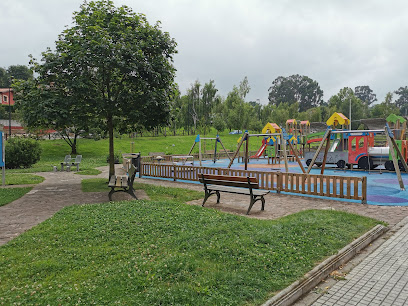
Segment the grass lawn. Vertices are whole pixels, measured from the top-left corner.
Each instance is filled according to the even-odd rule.
[[[179,188],[164,187],[158,185],[138,183],[136,181],[134,184],[134,189],[143,189],[149,197],[150,199],[155,201],[162,200],[176,200],[183,203],[197,199],[204,198],[204,192],[201,192]],[[94,179],[83,179],[81,182],[81,188],[83,192],[105,192],[111,189],[107,185],[109,180],[100,178]]]
[[[380,222],[375,220],[343,212],[310,210],[276,220],[259,220],[223,213],[216,210],[182,204],[191,196],[201,196],[190,191],[184,193],[174,188],[160,188],[150,185],[145,191],[154,198],[164,191],[165,197],[173,200],[130,201],[66,207],[51,218],[23,234],[0,248],[0,302],[7,304],[116,304],[149,305],[167,304],[190,305],[241,305],[262,303],[275,292],[285,287],[311,269],[320,262]]]
[[[196,135],[180,136],[139,137],[132,139],[126,136],[119,138],[115,138],[115,152],[121,153],[129,153],[131,149],[131,142],[134,142],[134,151],[139,152],[143,155],[148,155],[149,152],[163,152],[167,154],[187,154],[194,142]],[[64,159],[65,155],[70,154],[70,147],[62,140],[39,140],[43,150],[40,161],[31,168],[27,169],[7,170],[7,173],[14,172],[49,172],[53,170],[53,166],[57,166],[60,170],[60,164]],[[78,153],[84,156],[80,165],[81,174],[92,174],[96,172],[86,173],[96,167],[107,165],[106,159],[108,154],[108,139],[104,139],[96,141],[92,139],[78,139]],[[230,135],[226,132],[220,135],[221,140],[227,149],[235,151],[237,146],[237,140],[242,135]],[[258,150],[261,144],[262,139],[253,137],[250,142],[250,150]],[[205,150],[214,150],[214,140],[205,140]],[[215,137],[215,132],[210,135],[206,135],[206,137]],[[193,152],[198,154],[198,145]],[[219,151],[222,146],[217,146]],[[204,140],[203,142],[203,152],[204,150]]]
[[[6,185],[15,185],[32,184],[36,184],[40,183],[44,181],[44,177],[36,175],[23,173],[11,173],[7,172],[5,181]]]
[[[18,199],[24,195],[32,189],[31,187],[25,187],[21,188],[0,188],[0,206],[6,205],[7,204],[13,201]],[[0,301],[1,303],[1,298]]]

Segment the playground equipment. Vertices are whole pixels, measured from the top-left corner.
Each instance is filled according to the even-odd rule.
[[[397,158],[398,157],[404,170],[408,173],[408,166],[406,162],[407,156],[402,154],[400,149],[394,137],[394,134],[387,123],[384,130],[348,130],[344,131],[328,128],[318,148],[308,166],[307,173],[309,173],[317,158],[325,142],[326,142],[325,152],[323,156],[321,173],[323,175],[330,145],[331,134],[344,134],[348,133],[350,135],[349,140],[349,156],[348,160],[349,164],[359,164],[359,162],[363,157],[367,164],[368,170],[374,163],[374,154],[370,155],[369,146],[374,144],[374,134],[381,133],[385,134],[389,146],[389,150],[394,167],[400,186],[401,190],[405,190],[403,181],[401,176],[399,162]]]
[[[245,149],[244,159],[245,163],[245,170],[249,169],[248,168],[249,153],[249,140],[251,136],[254,137],[254,136],[258,137],[260,136],[265,137],[264,140],[265,140],[271,137],[277,137],[275,144],[279,140],[282,147],[281,150],[283,152],[285,167],[285,171],[288,172],[288,161],[286,145],[289,144],[303,173],[305,172],[304,168],[300,160],[296,149],[288,138],[290,137],[286,134],[283,130],[279,128],[279,132],[272,126],[269,122],[266,127],[262,131],[267,131],[272,133],[254,134],[249,134],[247,130],[241,138],[236,151],[233,156],[229,163],[228,168],[230,168],[234,160],[238,154],[242,145],[244,141],[246,142]],[[263,144],[258,152],[262,150],[262,146],[267,145],[264,142]]]
[[[274,136],[270,135],[272,136],[265,136],[262,140],[262,144],[255,155],[250,156],[249,158],[260,158],[264,153],[267,148],[273,146],[273,152],[276,157],[278,150],[278,138]],[[280,127],[275,123],[267,123],[263,129],[261,134],[278,134],[282,131]],[[242,138],[242,137],[237,140],[239,144]]]
[[[188,156],[190,156],[194,148],[197,143],[199,144],[199,158],[200,166],[202,166],[202,149],[201,140],[215,140],[214,151],[214,156],[213,160],[215,164],[217,157],[217,144],[220,143],[228,158],[231,160],[231,159],[220,138],[218,134],[215,138],[210,138],[200,137],[200,135],[197,135],[193,144],[188,154]]]
[[[336,164],[338,168],[343,168],[346,166],[348,159],[347,142],[348,144],[348,134],[344,133],[339,134],[331,133],[330,138],[333,142],[330,148],[327,149],[327,155],[326,164]],[[308,137],[309,138],[306,142],[309,146],[310,150],[310,144],[316,142],[320,143],[323,141],[324,137],[329,129],[333,131],[347,131],[346,127],[348,126],[350,122],[348,118],[342,114],[335,112],[326,122],[328,129],[324,132],[309,134]],[[309,152],[304,152],[304,157],[306,161],[306,165],[309,166],[311,162],[315,152]],[[316,157],[316,165],[320,166],[323,162],[323,155],[321,154]]]
[[[374,146],[374,135],[385,133],[381,130],[350,130],[344,129],[348,124],[348,120],[343,114],[335,113],[327,120],[328,130],[332,127],[342,126],[342,130],[331,130],[330,138],[333,142],[327,149],[326,164],[335,164],[340,168],[344,168],[348,165],[351,169],[355,164],[359,169],[370,170],[382,165],[389,171],[395,171],[395,169],[390,146]],[[408,142],[404,139],[406,126],[404,118],[394,115],[387,117],[387,121],[392,122],[394,129],[392,129],[387,125],[393,136],[392,139],[401,153],[401,158],[397,155],[398,164],[399,170],[404,170],[401,159],[408,161]],[[310,166],[315,152],[307,152],[305,155],[306,165]],[[315,163],[318,167],[323,164],[324,156],[321,152],[316,158]],[[320,138],[309,139],[308,142],[324,142],[324,137]],[[395,149],[393,154],[397,154]]]

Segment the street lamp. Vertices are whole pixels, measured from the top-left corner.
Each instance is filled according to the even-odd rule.
[[[11,94],[11,87],[10,89],[11,83],[9,86],[8,98],[9,108],[9,136],[11,139],[11,104],[10,100]]]

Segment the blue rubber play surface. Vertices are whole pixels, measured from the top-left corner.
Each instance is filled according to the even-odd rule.
[[[408,206],[408,191],[404,190],[400,190],[399,182],[395,173],[375,171],[359,171],[341,170],[328,164],[324,172],[325,175],[348,176],[358,177],[367,176],[367,203],[373,205],[400,206]],[[257,160],[250,160],[248,166],[248,170],[265,171],[280,171],[284,172],[285,168],[283,162],[279,165],[268,165],[266,159],[261,159]],[[223,160],[218,160],[215,164],[212,160],[203,161],[202,165],[206,167],[218,167],[223,168],[228,166],[229,160],[225,159]],[[301,173],[301,170],[299,166],[296,162],[289,162],[289,172],[297,173]],[[234,162],[231,168],[243,169],[245,164]],[[404,185],[408,188],[408,174],[402,173]],[[311,170],[310,174],[320,174],[321,169],[316,167]],[[352,200],[347,200],[341,199],[341,201],[346,201],[357,202]],[[199,164],[196,160],[195,165],[198,166]],[[273,166],[274,170],[270,170]],[[334,198],[326,198],[332,200]]]

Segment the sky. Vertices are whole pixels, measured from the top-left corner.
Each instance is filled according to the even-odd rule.
[[[115,6],[128,5],[135,13],[144,13],[150,23],[161,22],[162,30],[168,32],[176,40],[178,53],[174,58],[174,64],[177,70],[176,80],[183,95],[196,79],[202,84],[214,80],[220,95],[224,97],[247,76],[251,89],[245,100],[268,104],[268,90],[274,79],[280,76],[286,77],[295,74],[305,75],[317,81],[324,93],[325,102],[344,87],[354,87],[368,84],[377,96],[379,102],[383,101],[386,93],[408,85],[408,3],[403,0],[290,0],[114,0]],[[0,0],[0,66],[6,68],[11,65],[28,65],[30,53],[37,58],[49,47],[53,49],[57,38],[66,26],[72,25],[72,14],[84,2],[80,0]]]

